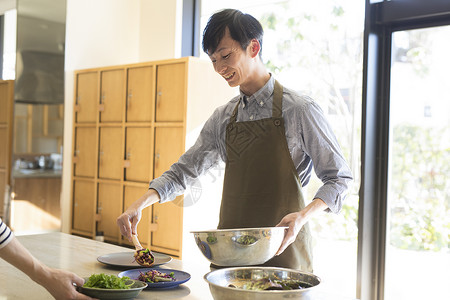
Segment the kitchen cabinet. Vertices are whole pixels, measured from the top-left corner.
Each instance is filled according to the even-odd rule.
[[[14,198],[11,205],[11,226],[15,232],[22,232],[44,230],[59,230],[61,226],[61,220],[60,216],[61,208],[60,204],[61,184],[61,173],[56,170],[32,170],[31,173],[23,171],[31,171],[27,170],[13,170],[12,183],[12,190],[14,194]]]
[[[183,58],[75,71],[76,97],[74,112],[73,136],[72,207],[72,233],[93,238],[98,231],[103,231],[105,239],[110,242],[126,245],[132,245],[121,236],[116,224],[116,217],[147,191],[149,182],[170,168],[186,150],[186,140],[188,136],[198,135],[198,130],[211,114],[215,108],[229,100],[234,93],[220,76],[216,74],[210,62],[191,57]],[[157,204],[144,210],[138,229],[139,238],[142,245],[156,251],[178,257],[182,256],[183,218],[183,197],[179,196],[173,203]],[[96,107],[96,112],[92,113],[89,118],[82,115],[85,106]],[[84,102],[89,97],[91,103]]]
[[[14,91],[14,81],[8,80],[4,81],[0,79],[0,146],[0,217],[5,218],[5,203],[9,201],[9,193],[5,193],[10,190],[11,164],[12,147],[13,119]]]

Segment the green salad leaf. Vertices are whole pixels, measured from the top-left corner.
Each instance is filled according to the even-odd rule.
[[[131,280],[130,279],[129,277],[124,277],[120,278],[114,275],[107,275],[103,273],[99,274],[94,274],[90,276],[83,286],[84,287],[94,288],[113,289],[130,289],[131,285],[133,285],[133,282],[127,284],[127,281]]]

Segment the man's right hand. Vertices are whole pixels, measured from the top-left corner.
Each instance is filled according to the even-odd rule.
[[[142,215],[141,210],[133,208],[130,206],[126,211],[117,218],[117,225],[118,225],[122,235],[127,238],[131,243],[132,240],[131,238],[133,233],[135,236],[137,233],[137,224],[138,224],[140,220]]]
[[[133,203],[130,206],[126,211],[117,218],[117,224],[120,230],[122,235],[126,237],[131,243],[132,239],[132,234],[137,235],[137,226],[142,216],[142,210],[146,207],[151,205],[157,202],[159,202],[160,198],[159,194],[153,189],[149,189],[146,193]]]

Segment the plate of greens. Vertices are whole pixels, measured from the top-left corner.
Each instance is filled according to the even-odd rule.
[[[137,268],[142,267],[135,260],[134,255],[135,251],[131,252],[121,252],[108,254],[100,256],[96,259],[100,262],[109,265],[119,267],[135,267]],[[153,266],[158,266],[170,262],[173,258],[168,255],[152,251],[153,256],[154,254],[155,260]]]
[[[118,277],[123,278],[127,277],[131,279],[136,280],[147,283],[147,289],[158,288],[173,288],[179,285],[188,281],[192,277],[189,273],[182,271],[172,269],[158,268],[142,268],[140,269],[135,269],[124,271],[118,274]]]
[[[89,296],[94,298],[103,299],[132,299],[136,298],[141,291],[147,287],[146,283],[138,280],[134,280],[124,276],[120,277],[113,275],[107,275],[102,273],[100,274],[94,274],[87,278],[84,278],[85,282],[83,286],[76,286],[77,291],[81,293]]]

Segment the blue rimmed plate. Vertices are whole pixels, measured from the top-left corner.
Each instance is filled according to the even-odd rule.
[[[173,272],[174,274],[175,281],[166,282],[162,282],[152,283],[146,282],[147,286],[147,289],[160,288],[173,288],[179,285],[188,281],[192,277],[189,273],[182,271],[172,269],[158,268],[141,268],[137,269],[133,269],[124,271],[118,274],[118,277],[123,277],[125,276],[137,281],[140,273],[144,273],[152,270],[156,270],[160,272],[168,274]]]

